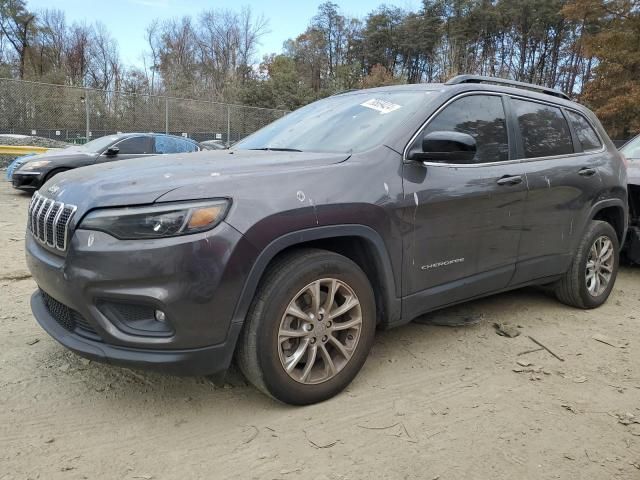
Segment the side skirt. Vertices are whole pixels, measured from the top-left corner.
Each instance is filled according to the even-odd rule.
[[[465,303],[471,301],[518,289],[530,286],[541,286],[553,283],[560,279],[563,275],[554,275],[535,279],[521,283],[507,286],[507,287],[470,296],[445,303],[439,303],[434,299],[429,299],[435,294],[432,289],[409,296],[402,299],[402,318],[397,322],[388,325],[387,328],[393,328],[407,324],[419,316],[441,309]],[[450,290],[457,290],[461,288],[459,285],[449,286]],[[436,288],[445,290],[442,286]]]

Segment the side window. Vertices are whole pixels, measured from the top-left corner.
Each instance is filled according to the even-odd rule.
[[[450,104],[431,121],[425,130],[425,134],[438,131],[454,131],[471,135],[476,141],[476,154],[472,163],[484,163],[504,161],[509,159],[509,151],[505,115],[501,97],[489,95],[470,95],[457,100]]]
[[[572,124],[584,151],[599,149],[602,145],[599,138],[594,129],[585,117],[579,113],[566,110],[567,114]]]
[[[517,119],[520,132],[523,139],[525,158],[531,158],[570,154],[574,152],[573,143],[568,124],[559,108],[543,104],[512,98],[511,102]]]
[[[149,137],[133,137],[135,138],[126,139],[122,141],[116,145],[119,149],[119,155],[134,154],[148,154],[152,153],[151,144]]]
[[[192,142],[178,138],[168,136],[160,135],[155,137],[155,152],[161,154],[179,153],[186,152],[192,152],[197,150],[197,146]]]
[[[155,152],[159,154],[166,154],[175,153],[178,151],[176,147],[176,141],[173,137],[163,136],[165,135],[154,136],[155,144]]]

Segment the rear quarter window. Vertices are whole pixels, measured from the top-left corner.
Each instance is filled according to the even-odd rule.
[[[586,118],[581,114],[571,111],[567,111],[567,115],[576,133],[584,151],[600,149],[602,144],[595,130]]]
[[[525,158],[532,158],[562,155],[574,153],[573,142],[568,124],[560,108],[545,104],[512,98],[511,102],[517,121],[523,144]]]

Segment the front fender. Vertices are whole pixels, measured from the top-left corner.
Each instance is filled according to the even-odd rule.
[[[385,307],[385,324],[392,324],[400,320],[401,308],[401,300],[395,293],[400,284],[394,272],[386,246],[380,235],[370,227],[354,224],[323,226],[287,233],[273,240],[262,250],[252,267],[242,290],[231,323],[243,323],[260,282],[270,262],[281,252],[290,247],[310,241],[344,237],[357,237],[368,242],[375,253],[376,270],[381,273],[380,283]]]

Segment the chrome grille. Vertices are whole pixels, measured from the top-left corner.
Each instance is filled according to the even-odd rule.
[[[69,234],[69,224],[77,207],[60,202],[48,199],[36,192],[33,197],[29,206],[27,228],[39,242],[63,251],[66,250]]]

